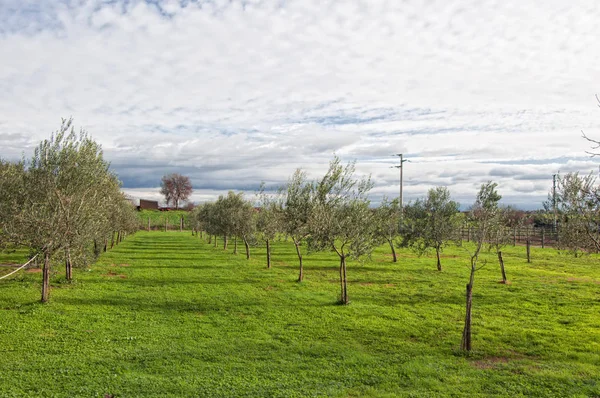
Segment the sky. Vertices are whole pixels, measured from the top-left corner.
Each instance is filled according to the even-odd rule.
[[[404,201],[416,200],[435,186],[447,186],[455,200],[468,208],[482,183],[495,180],[504,203],[524,209],[539,209],[552,186],[552,174],[570,172],[599,173],[599,161],[585,152],[592,149],[581,133],[600,140],[600,109],[595,95],[600,93],[600,49],[599,36],[600,4],[595,0],[334,0],[202,0],[196,1],[0,0],[0,158],[12,160],[31,156],[36,145],[60,127],[61,118],[70,118],[102,145],[106,159],[123,182],[123,190],[137,198],[157,199],[161,176],[174,172],[190,176],[194,187],[193,202],[212,200],[229,190],[246,191],[250,198],[263,180],[269,190],[285,184],[295,169],[303,168],[313,180],[323,175],[335,153],[345,162],[356,160],[357,176],[371,175],[374,185],[370,196],[375,204],[384,196],[397,197],[399,190],[399,152],[408,160],[404,165]]]

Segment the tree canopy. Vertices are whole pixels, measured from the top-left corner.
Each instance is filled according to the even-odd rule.
[[[190,178],[177,173],[172,173],[162,177],[161,182],[161,188],[160,192],[165,198],[166,204],[173,203],[178,210],[180,202],[188,199],[191,195],[193,191]]]

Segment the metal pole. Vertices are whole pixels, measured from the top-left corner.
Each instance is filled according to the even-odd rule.
[[[553,174],[553,209],[554,217],[553,228],[553,232],[556,232],[557,228],[557,211],[556,192],[556,180],[557,174]]]
[[[399,189],[399,204],[401,214],[403,211],[403,163],[407,161],[407,160],[403,158],[403,154],[398,154],[394,156],[399,156],[400,160],[400,162],[399,166],[392,166],[398,168],[399,168],[399,179],[400,184]]]
[[[403,163],[403,154],[399,154],[400,158],[400,168],[399,166],[400,172],[400,211],[403,212]]]

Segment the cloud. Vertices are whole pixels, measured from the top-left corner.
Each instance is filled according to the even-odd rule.
[[[71,116],[97,139],[127,188],[155,188],[164,172],[179,171],[190,175],[196,187],[207,190],[250,189],[264,180],[273,185],[284,183],[296,167],[306,168],[313,179],[323,173],[334,152],[346,160],[357,159],[358,172],[373,175],[375,197],[395,195],[399,189],[395,153],[404,153],[411,161],[405,168],[406,198],[415,198],[434,185],[448,185],[453,193],[471,202],[479,184],[493,177],[515,202],[537,206],[546,197],[539,184],[552,173],[593,169],[594,161],[584,157],[589,144],[579,137],[581,129],[591,136],[600,136],[599,117],[591,84],[600,80],[596,22],[600,16],[594,0],[578,0],[567,5],[561,2],[509,1],[390,2],[381,0],[336,2],[312,0],[200,1],[130,1],[70,0],[51,2],[4,0],[0,13],[0,52],[7,54],[0,69],[0,157],[16,159],[31,152],[34,146],[59,126],[60,118]]]

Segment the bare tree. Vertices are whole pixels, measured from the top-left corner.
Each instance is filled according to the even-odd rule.
[[[178,209],[180,201],[184,201],[189,198],[193,191],[191,182],[189,177],[176,173],[172,173],[162,177],[161,182],[161,188],[160,192],[165,198],[167,206],[172,202],[175,204],[175,208]]]
[[[461,345],[461,349],[467,351],[471,351],[472,347],[471,338],[472,295],[475,274],[478,269],[478,260],[480,252],[489,234],[489,231],[492,225],[497,222],[498,212],[498,203],[501,197],[496,190],[497,184],[490,181],[482,185],[470,212],[470,220],[474,228],[474,232],[473,239],[474,247],[470,253],[470,275],[469,282],[466,286],[466,313]]]
[[[598,156],[600,155],[600,154],[596,151],[600,149],[600,141],[589,137],[582,131],[581,130],[582,136],[582,137],[592,144],[592,151],[586,151],[586,154],[587,153],[593,157]],[[596,93],[595,97],[599,107],[600,107],[600,98]]]

